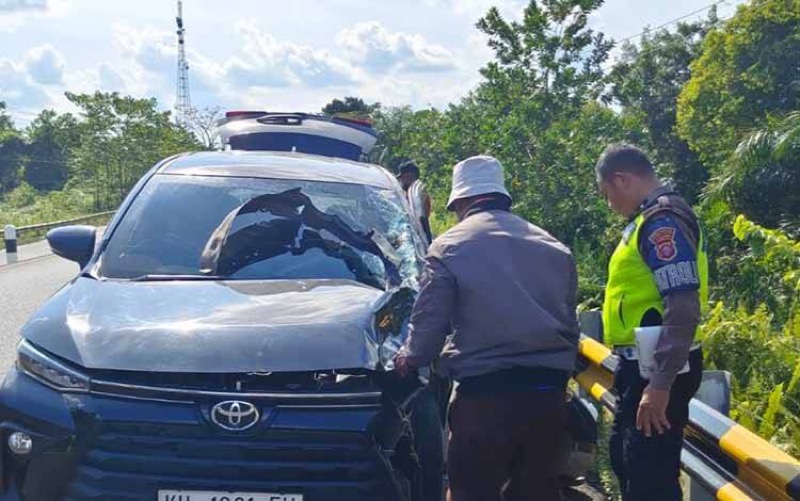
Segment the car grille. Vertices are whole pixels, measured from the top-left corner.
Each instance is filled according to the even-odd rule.
[[[320,371],[257,373],[175,373],[131,371],[94,370],[90,372],[92,381],[102,383],[123,383],[127,385],[145,387],[154,387],[177,390],[229,392],[255,392],[330,393],[376,391],[376,388],[371,371],[360,369],[342,371]]]
[[[396,494],[390,470],[368,435],[354,432],[324,432],[271,430],[249,437],[219,435],[205,426],[173,425],[148,425],[117,423],[98,423],[80,458],[75,476],[66,493],[66,500],[157,500],[157,489],[171,489],[303,493],[306,501],[339,499],[346,500],[394,499]]]

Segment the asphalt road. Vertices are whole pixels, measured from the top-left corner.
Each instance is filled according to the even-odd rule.
[[[44,240],[33,243],[19,246],[18,251],[18,260],[20,261],[52,254],[51,253],[47,241]],[[7,259],[5,250],[0,250],[0,266],[7,264]]]
[[[45,256],[9,265],[0,265],[0,371],[4,372],[14,362],[16,345],[19,339],[19,331],[28,318],[47,298],[58,290],[78,273],[78,265],[74,263],[52,255]]]

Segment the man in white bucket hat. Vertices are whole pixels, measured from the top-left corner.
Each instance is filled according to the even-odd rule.
[[[576,313],[577,272],[569,250],[549,234],[510,212],[512,200],[504,185],[502,165],[489,155],[467,158],[454,167],[452,190],[447,208],[457,213],[460,223],[433,242],[429,250],[419,296],[413,310],[408,340],[396,359],[397,370],[404,374],[438,360],[438,369],[460,383],[449,413],[451,434],[447,462],[452,501],[487,500],[559,499],[555,457],[566,430],[565,386],[573,368],[579,335]]]

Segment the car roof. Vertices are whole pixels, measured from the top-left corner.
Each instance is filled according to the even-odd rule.
[[[352,161],[343,159],[304,154],[260,151],[217,151],[188,153],[177,157],[165,163],[157,172],[161,174],[230,177],[246,177],[334,182],[368,185],[388,189],[396,188],[397,183],[393,176],[385,169],[377,165]]]

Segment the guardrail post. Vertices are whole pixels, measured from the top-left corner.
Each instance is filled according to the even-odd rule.
[[[578,318],[581,332],[591,338],[601,343],[603,342],[603,336],[602,313],[598,310],[591,310],[589,311],[583,311],[579,313]],[[591,399],[591,396],[583,387],[579,387],[578,392],[578,397],[585,399]]]
[[[16,263],[18,259],[17,250],[17,229],[12,225],[6,225],[4,229],[4,238],[6,254],[6,263],[9,264]]]

